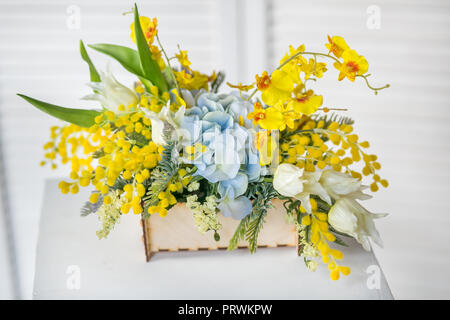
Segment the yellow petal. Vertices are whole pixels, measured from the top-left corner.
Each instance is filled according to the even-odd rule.
[[[282,113],[277,109],[273,107],[269,107],[271,108],[266,109],[265,115],[265,119],[259,121],[260,126],[264,129],[271,130],[276,130],[281,128],[284,124],[284,117]]]
[[[285,72],[281,70],[275,70],[272,74],[272,86],[273,86],[283,91],[287,91],[289,92],[293,90],[293,82],[291,77]]]

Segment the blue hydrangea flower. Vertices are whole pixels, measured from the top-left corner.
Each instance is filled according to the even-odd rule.
[[[196,174],[200,175],[212,183],[219,183],[219,192],[221,196],[219,208],[224,215],[237,219],[241,219],[250,213],[252,208],[250,200],[243,195],[247,189],[248,182],[259,179],[261,171],[257,150],[254,146],[253,134],[245,122],[246,116],[250,110],[251,104],[234,95],[205,93],[199,96],[194,107],[188,109],[181,124],[182,142],[183,146],[201,146],[201,152],[195,152],[192,158],[183,160],[194,164],[197,168]]]

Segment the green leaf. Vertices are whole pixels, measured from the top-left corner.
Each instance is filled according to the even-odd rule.
[[[67,122],[83,127],[88,128],[95,124],[95,117],[101,114],[99,111],[93,110],[66,108],[50,104],[21,94],[16,94],[40,110],[54,117]]]
[[[91,48],[109,56],[113,58],[117,61],[128,71],[140,77],[144,77],[139,60],[139,55],[137,51],[133,49],[124,46],[109,44],[93,44],[91,45],[87,45]]]
[[[250,214],[242,219],[229,242],[227,250],[231,251],[236,249],[237,248],[240,241],[245,239],[245,234],[249,224],[250,220]]]
[[[167,91],[167,85],[157,62],[153,58],[148,44],[141,27],[137,6],[135,3],[134,14],[134,25],[136,40],[140,62],[142,69],[145,78],[151,81],[155,85],[156,85],[161,92]]]
[[[344,240],[339,237],[335,235],[335,240],[334,242],[339,245],[343,246],[348,247],[348,245]]]
[[[88,64],[90,73],[90,81],[93,82],[100,82],[101,80],[100,76],[90,58],[85,48],[84,44],[82,40],[80,40],[80,53],[83,60]]]

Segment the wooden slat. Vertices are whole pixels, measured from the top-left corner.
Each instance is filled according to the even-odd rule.
[[[225,250],[240,221],[227,218],[219,214],[219,219],[223,227],[219,230],[220,238],[219,242],[214,240],[212,232],[208,232],[204,234],[200,233],[195,227],[192,212],[183,204],[179,204],[169,210],[167,217],[161,217],[157,214],[152,215],[150,218],[143,220],[143,231],[147,261],[149,261],[153,253],[165,251],[187,251],[210,250]],[[297,235],[295,226],[286,222],[286,214],[281,201],[273,200],[274,208],[269,210],[265,219],[265,223],[258,238],[258,247],[262,248],[269,247],[275,247],[296,246],[297,242]],[[237,248],[248,248],[247,241],[240,241]]]

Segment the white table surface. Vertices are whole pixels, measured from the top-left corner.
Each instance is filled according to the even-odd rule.
[[[58,189],[56,180],[48,180],[46,186],[40,224],[40,231],[37,249],[36,268],[33,298],[38,299],[392,299],[392,294],[381,271],[380,289],[366,285],[372,275],[366,271],[376,269],[378,263],[373,253],[364,251],[356,242],[349,243],[350,247],[344,249],[344,264],[350,266],[352,271],[348,277],[342,276],[338,282],[330,281],[328,269],[321,263],[316,272],[310,272],[305,267],[302,258],[297,257],[294,248],[264,248],[252,255],[243,249],[233,251],[165,252],[154,255],[148,264],[145,260],[144,247],[141,240],[142,232],[139,222],[139,216],[125,215],[107,239],[98,240],[95,233],[99,226],[95,215],[80,217],[80,209],[90,192],[83,188],[78,195],[62,195]],[[79,289],[74,284],[79,282]]]

